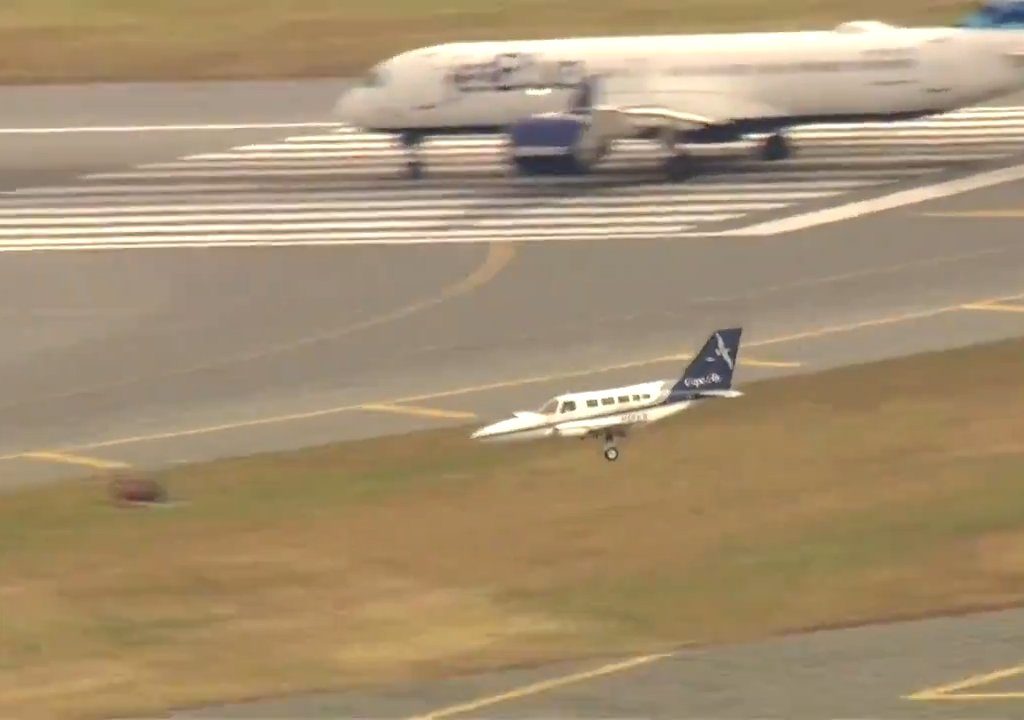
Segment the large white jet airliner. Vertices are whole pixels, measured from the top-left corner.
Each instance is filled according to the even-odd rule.
[[[1024,32],[1012,22],[984,11],[972,16],[986,21],[961,23],[959,27],[902,28],[875,21],[851,21],[827,31],[580,38],[443,44],[405,52],[378,64],[338,100],[335,111],[342,121],[371,132],[395,133],[407,151],[409,175],[417,178],[423,169],[416,148],[431,135],[499,133],[510,137],[510,161],[521,172],[587,172],[623,138],[644,138],[660,142],[666,150],[666,168],[673,177],[690,172],[684,149],[687,144],[731,142],[752,134],[766,134],[760,153],[765,160],[786,159],[791,151],[783,133],[787,128],[811,123],[909,119],[974,104],[1024,87]]]
[[[720,329],[713,333],[678,380],[658,380],[628,386],[585,392],[566,393],[551,399],[537,411],[518,411],[510,418],[483,427],[472,434],[471,438],[490,441],[516,441],[563,437],[585,438],[592,437],[605,438],[604,457],[611,462],[620,455],[615,440],[624,437],[631,428],[665,419],[680,412],[705,399],[739,397],[742,393],[732,388],[732,379],[737,360],[742,328]]]

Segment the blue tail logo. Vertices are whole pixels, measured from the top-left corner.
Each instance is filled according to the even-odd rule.
[[[742,328],[731,328],[717,331],[710,336],[701,350],[690,363],[671,391],[672,396],[699,394],[701,391],[730,389],[738,355]]]
[[[1019,0],[992,0],[983,4],[974,12],[956,23],[956,27],[983,29],[1024,29],[1024,3]]]

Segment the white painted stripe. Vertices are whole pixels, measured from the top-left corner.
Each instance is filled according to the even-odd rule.
[[[275,199],[290,194],[288,186],[253,183],[174,183],[161,185],[113,184],[28,188],[0,194],[0,207],[10,203],[20,208],[27,199],[53,203],[55,198],[71,198],[78,203],[91,197],[105,197],[111,195],[136,200],[143,195],[158,199],[193,193],[202,200],[210,200],[212,195],[218,200],[229,201],[261,201],[261,207],[268,197]],[[877,180],[851,180],[824,178],[820,180],[780,180],[767,183],[731,182],[710,177],[697,177],[682,186],[621,186],[599,191],[613,194],[674,192],[682,196],[688,196],[702,188],[727,189],[733,191],[762,191],[767,188],[780,191],[799,191],[804,188],[829,188],[835,190],[871,186],[900,178],[879,175]],[[346,186],[313,185],[301,187],[303,197],[310,197],[316,200],[336,198],[362,201],[368,197],[426,197],[467,196],[465,189],[429,187],[413,193],[406,190]],[[160,206],[171,210],[182,206],[175,204]],[[62,203],[58,210],[76,206]]]
[[[0,134],[53,134],[86,133],[151,132],[158,131],[225,130],[308,128],[335,128],[335,134],[329,135],[309,136],[318,139],[349,136],[362,133],[356,128],[329,121],[313,122],[241,123],[152,124],[146,125],[100,126],[18,127],[0,128]],[[1024,117],[1024,106],[979,106],[932,116],[930,122],[941,122],[948,120],[978,118],[991,116]],[[929,122],[917,120],[873,123],[820,123],[812,127],[860,129],[866,125],[896,127],[909,123]],[[389,138],[388,134],[375,134],[371,137]]]
[[[909,122],[905,121],[890,124],[836,125],[811,125],[794,127],[789,134],[795,138],[855,138],[894,135],[942,135],[955,136],[982,132],[1011,133],[1024,127],[1024,118],[1016,119],[999,118],[961,122],[943,121]],[[299,150],[400,149],[393,136],[362,134],[319,136],[315,135],[290,137],[277,142],[242,145],[232,149],[237,152],[275,151],[292,149]],[[496,134],[487,136],[460,136],[427,138],[420,147],[425,150],[451,149],[456,148],[488,149],[502,147],[505,142],[504,136]],[[626,145],[652,145],[651,141],[625,139],[618,142]],[[749,137],[764,137],[763,133],[750,133]]]
[[[933,185],[913,188],[866,200],[846,204],[836,207],[804,213],[777,220],[773,220],[721,233],[730,236],[765,236],[786,233],[862,216],[904,206],[955,195],[979,189],[1024,179],[1024,165],[1017,165],[938,183]]]
[[[465,188],[448,188],[427,183],[413,193],[405,189],[358,186],[349,183],[337,184],[296,185],[226,182],[221,183],[119,184],[91,184],[21,189],[0,194],[0,205],[27,206],[31,203],[53,203],[55,198],[69,199],[74,203],[86,202],[94,198],[105,199],[112,195],[135,201],[147,198],[158,200],[194,195],[201,200],[264,201],[301,192],[302,196],[316,199],[365,197],[369,196],[398,197],[412,193],[416,197],[465,195]],[[917,176],[930,170],[913,169],[901,175],[870,173],[871,180],[844,179],[847,173],[829,173],[819,179],[789,179],[794,173],[772,174],[769,186],[764,182],[743,182],[752,174],[735,174],[723,177],[707,176],[693,178],[684,185],[618,185],[605,191],[610,193],[639,192],[646,188],[656,192],[673,186],[681,195],[702,188],[726,189],[734,191],[762,190],[768,187],[779,190],[798,189],[808,187],[841,189],[871,186],[898,181],[907,176]],[[76,206],[62,201],[61,208]],[[808,174],[795,173],[801,177]],[[737,177],[741,182],[732,182]]]
[[[20,127],[0,128],[0,135],[37,134],[105,133],[171,131],[206,131],[262,129],[335,127],[338,123],[324,122],[281,122],[283,123],[187,124],[107,126],[36,127]]]
[[[338,177],[365,175],[372,172],[399,172],[398,163],[389,168],[376,163],[357,163],[352,161],[325,168],[321,167],[298,166],[268,168],[264,166],[251,168],[223,167],[199,170],[186,167],[163,170],[142,170],[107,172],[90,175],[89,179],[107,180],[193,178],[296,177]],[[857,164],[963,162],[995,157],[993,153],[961,153],[954,155],[899,155],[887,154],[853,157],[840,155],[830,156],[815,156],[813,161],[820,163],[829,160],[847,165]],[[494,180],[508,183],[510,178],[504,175],[494,176],[494,171],[504,167],[498,163],[482,163],[470,164],[446,164],[443,169],[449,173],[458,169],[480,173],[490,171]],[[519,178],[533,185],[547,184],[588,184],[602,181],[597,175],[584,178]],[[789,168],[799,163],[808,164],[806,160],[796,159],[780,161],[775,165]],[[611,168],[621,163],[610,162],[605,166]],[[478,178],[465,178],[469,182],[477,183]]]
[[[719,188],[696,189],[690,192],[670,187],[665,187],[622,193],[606,192],[584,196],[487,196],[460,194],[447,197],[392,196],[360,198],[354,195],[339,196],[336,200],[285,202],[266,197],[263,202],[217,202],[189,204],[128,205],[106,204],[87,206],[72,206],[66,205],[29,208],[19,205],[10,207],[0,204],[0,218],[29,218],[50,215],[69,217],[76,215],[116,215],[136,213],[164,213],[175,215],[196,212],[231,211],[235,212],[262,211],[323,210],[360,212],[414,210],[419,213],[422,209],[434,210],[449,207],[495,208],[533,207],[539,204],[565,206],[627,206],[655,201],[664,202],[678,201],[690,206],[711,202],[723,202],[732,206],[753,208],[772,207],[775,201],[788,201],[828,197],[844,191],[840,189],[813,191],[761,191],[755,187],[749,191],[718,192]]]
[[[592,227],[540,228],[527,228],[513,227],[501,229],[483,228],[464,228],[426,231],[414,233],[388,231],[353,233],[326,232],[304,233],[287,232],[277,233],[236,232],[214,235],[184,233],[168,237],[162,235],[117,237],[95,242],[84,242],[73,238],[63,241],[5,241],[0,244],[0,249],[74,247],[88,248],[108,246],[132,247],[153,245],[160,243],[176,246],[199,244],[211,246],[248,242],[275,244],[289,242],[312,244],[377,243],[386,242],[409,244],[452,242],[460,240],[487,241],[501,239],[523,240],[566,237],[589,237],[598,239],[617,236],[636,237],[658,236],[671,237],[692,225],[668,223],[660,226],[638,227],[630,223],[609,225],[603,222]]]
[[[149,233],[155,235],[201,233],[228,233],[240,231],[334,230],[354,233],[396,230],[419,232],[430,226],[465,224],[481,227],[524,226],[524,217],[519,213],[501,217],[478,218],[461,213],[451,217],[437,216],[406,220],[380,219],[354,220],[340,219],[320,221],[303,220],[275,221],[254,220],[250,222],[206,222],[184,223],[167,222],[166,218],[149,218],[150,222],[127,223],[101,227],[74,227],[67,223],[55,227],[0,228],[0,237],[4,238],[111,237]],[[553,209],[546,213],[533,213],[543,217],[543,224],[537,230],[561,224],[580,225],[593,224],[608,226],[614,221],[608,218],[622,217],[632,228],[644,224],[658,224],[667,222],[698,221],[709,222],[735,217],[736,213],[667,212],[657,206],[635,210],[636,217],[624,217],[633,214],[615,210],[600,212],[596,209],[575,214]],[[730,206],[720,210],[733,210]]]
[[[463,220],[481,213],[513,214],[514,218],[552,216],[544,222],[594,216],[641,216],[668,215],[704,217],[706,213],[724,210],[766,210],[786,207],[787,203],[742,203],[722,205],[681,205],[677,208],[667,208],[663,205],[645,201],[641,204],[610,207],[577,203],[535,207],[536,203],[501,206],[458,206],[417,210],[396,210],[387,212],[347,209],[324,212],[255,212],[128,215],[90,215],[41,218],[0,217],[0,236],[44,234],[29,227],[53,230],[103,226],[105,232],[135,231],[136,227],[175,226],[180,223],[197,223],[196,227],[225,222],[237,222],[254,227],[266,222],[289,221],[295,224],[319,220],[336,220],[339,227],[357,227],[370,222],[397,223],[413,225],[429,222]]]
[[[250,153],[228,152],[191,156],[186,159],[147,164],[139,166],[145,168],[192,167],[217,167],[229,164],[236,166],[271,166],[292,161],[320,160],[325,164],[332,160],[371,159],[405,160],[404,154],[397,149],[389,148],[376,151],[287,151]],[[824,149],[844,147],[866,147],[930,145],[937,144],[951,147],[967,144],[982,144],[1007,146],[1024,139],[1024,127],[1012,134],[1006,134],[996,137],[987,133],[980,133],[975,137],[951,138],[947,135],[938,135],[933,138],[902,136],[882,136],[876,139],[846,139],[817,143],[805,143],[797,145],[797,152],[807,148]],[[500,148],[494,148],[494,153],[486,153],[476,149],[424,149],[420,154],[422,158],[457,158],[477,156],[488,159],[503,152]],[[650,147],[630,151],[616,147],[609,157],[661,157],[662,151],[654,145]],[[701,154],[714,155],[752,151],[757,148],[754,144],[742,148],[715,146],[700,148]]]

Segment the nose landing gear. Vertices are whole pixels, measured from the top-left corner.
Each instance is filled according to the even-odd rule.
[[[424,164],[420,157],[420,146],[423,140],[423,136],[416,133],[407,133],[400,135],[400,143],[406,151],[406,176],[410,179],[415,180],[422,179],[424,172]]]

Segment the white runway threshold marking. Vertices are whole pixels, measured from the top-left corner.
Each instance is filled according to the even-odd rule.
[[[783,234],[910,205],[951,196],[1024,179],[1024,165],[1016,165],[938,183],[933,185],[913,188],[878,197],[756,224],[718,234],[724,236],[763,236]]]
[[[274,141],[240,144],[219,152],[187,155],[176,160],[89,174],[60,186],[31,186],[0,193],[0,252],[205,248],[578,241],[665,241],[778,235],[1024,178],[1024,166],[995,168],[1021,162],[1020,147],[1024,147],[1024,106],[971,108],[911,122],[820,125],[794,130],[795,157],[771,164],[758,160],[756,140],[700,150],[702,169],[686,182],[667,182],[662,174],[660,149],[653,143],[623,141],[594,174],[575,177],[517,176],[509,172],[502,138],[491,136],[437,138],[423,145],[427,176],[415,181],[404,176],[405,154],[393,138],[331,123],[272,123],[43,128],[0,128],[0,134],[133,132],[288,127],[313,128]]]

